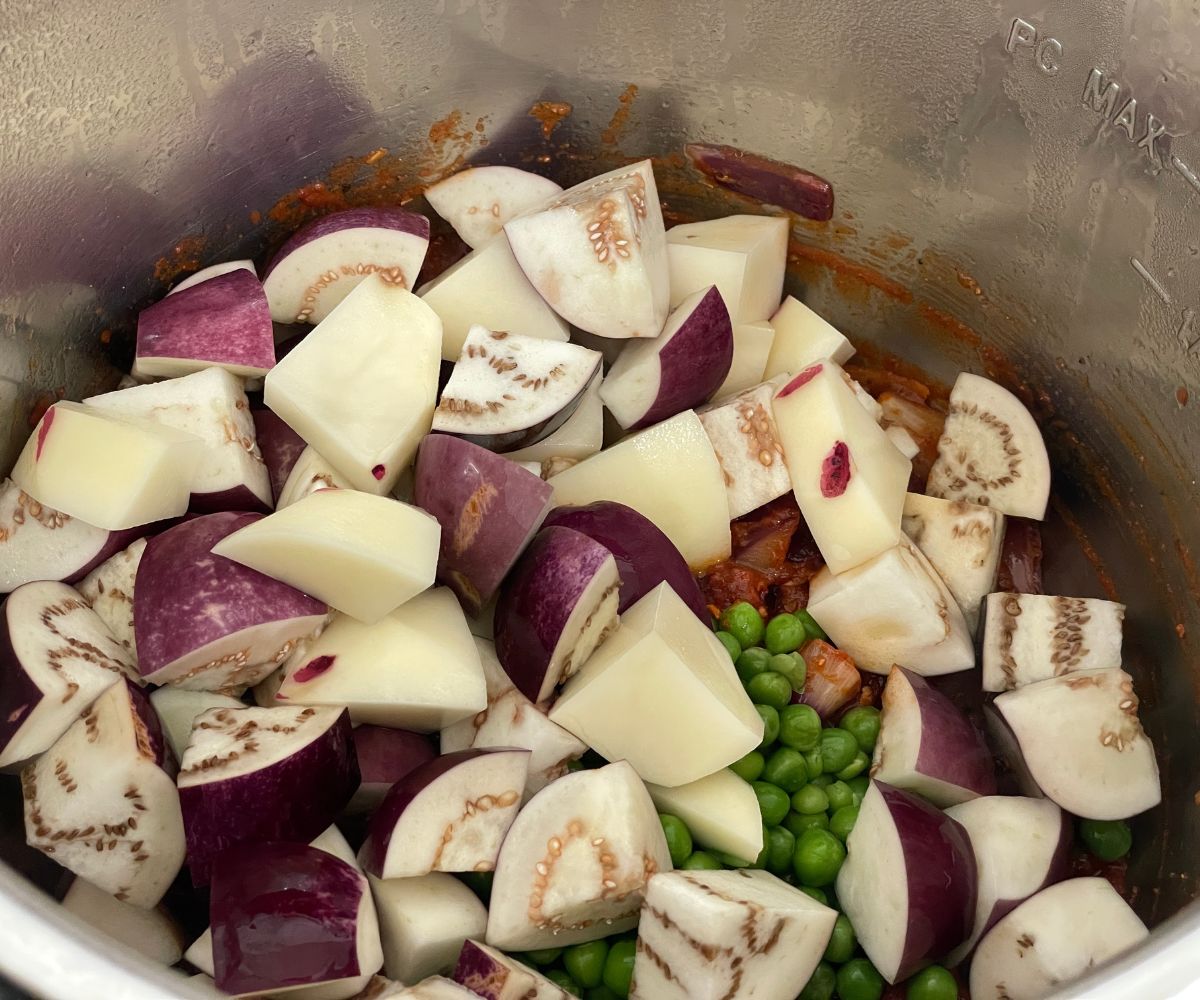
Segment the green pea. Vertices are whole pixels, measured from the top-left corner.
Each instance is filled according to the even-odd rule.
[[[880,726],[880,711],[876,707],[865,705],[858,705],[846,712],[839,723],[839,727],[854,736],[860,750],[868,754],[872,752],[878,737]]]
[[[459,873],[459,877],[481,900],[485,905],[489,905],[494,872],[488,872],[467,872]]]
[[[846,856],[845,846],[828,830],[814,828],[805,831],[797,839],[793,862],[794,873],[802,884],[823,887],[832,884]]]
[[[810,781],[816,780],[822,776],[824,772],[822,754],[819,747],[816,749],[805,753],[806,765]]]
[[[821,726],[820,716],[811,706],[804,704],[790,704],[780,712],[780,722],[779,739],[784,745],[801,752],[806,753],[816,750],[820,746]]]
[[[809,639],[818,639],[828,642],[829,638],[823,629],[806,609],[800,609],[792,613],[802,623]]]
[[[851,789],[855,797],[855,805],[860,805],[869,787],[870,779],[866,774],[863,774],[847,780],[847,783]]]
[[[829,816],[823,812],[811,814],[805,814],[792,811],[786,816],[782,825],[798,838],[807,830],[812,828],[829,829]]]
[[[563,964],[568,974],[582,987],[595,987],[601,984],[605,962],[609,948],[607,941],[602,939],[566,948],[563,955]]]
[[[908,982],[905,996],[907,1000],[958,1000],[958,984],[953,974],[943,967],[935,965],[926,968],[915,974]]]
[[[1078,832],[1079,838],[1087,850],[1102,861],[1114,861],[1126,855],[1132,847],[1132,833],[1127,823],[1121,820],[1109,821],[1083,819],[1079,823]]]
[[[766,855],[765,866],[767,870],[776,875],[782,877],[790,872],[795,848],[795,836],[783,826],[773,826],[768,829],[766,835]]]
[[[822,756],[823,769],[826,773],[835,774],[851,764],[859,750],[857,742],[853,736],[845,730],[837,728],[827,728],[822,731],[820,744]]]
[[[683,863],[691,854],[693,850],[693,841],[689,830],[685,823],[677,816],[670,814],[660,814],[659,818],[663,829],[673,865],[677,867]],[[586,983],[583,985],[596,985]]]
[[[798,692],[803,690],[806,677],[806,668],[802,659],[795,654],[782,653],[770,656],[769,670],[786,678],[792,691]]]
[[[789,796],[785,791],[777,786],[766,781],[757,781],[752,783],[752,787],[757,798],[763,822],[769,826],[777,825],[783,821],[790,807]]]
[[[829,942],[824,953],[824,959],[829,962],[838,965],[847,961],[853,956],[857,943],[856,935],[848,918],[843,914],[838,914]]]
[[[791,796],[791,806],[796,812],[807,815],[826,813],[829,809],[830,803],[827,793],[818,786],[811,784],[800,789]]]
[[[753,782],[761,776],[765,767],[765,758],[759,750],[753,750],[729,766],[731,770],[746,782]]]
[[[831,816],[829,822],[829,830],[844,843],[852,831],[859,815],[859,804],[853,804],[837,809]]]
[[[601,985],[590,989],[586,992],[586,1000],[619,1000],[618,996],[605,986]]]
[[[788,613],[778,614],[768,622],[765,629],[764,644],[772,654],[790,653],[798,649],[804,642],[807,636],[805,626],[795,615]]]
[[[722,866],[720,860],[711,853],[701,850],[696,850],[678,867],[684,870],[720,870]]]
[[[604,985],[621,998],[628,998],[636,951],[636,941],[627,938],[618,940],[611,945],[604,965],[603,978]]]
[[[772,670],[768,670],[751,678],[745,685],[746,691],[755,703],[769,705],[778,712],[788,705],[792,696],[792,686],[786,677]]]
[[[740,653],[735,660],[735,668],[743,684],[748,684],[751,679],[759,674],[768,671],[771,658],[771,654],[761,647],[753,647]]]
[[[760,749],[767,749],[776,742],[779,731],[779,714],[775,708],[766,704],[756,703],[754,707],[764,722],[764,734]]]
[[[837,990],[840,1000],[879,1000],[884,990],[884,980],[867,958],[856,958],[842,965],[836,975]]]
[[[803,756],[796,750],[786,747],[780,747],[767,759],[762,774],[763,779],[779,787],[789,794],[796,792],[806,784],[808,779],[806,766]]]
[[[541,966],[553,965],[561,956],[563,952],[563,948],[551,948],[526,952],[524,956],[534,964]]]
[[[855,755],[850,764],[841,770],[836,772],[836,776],[841,780],[845,781],[858,776],[864,772],[870,764],[870,760],[866,754],[860,750]]]
[[[799,890],[824,905],[828,905],[829,901],[827,894],[821,889],[808,886],[798,886]]]
[[[581,988],[568,973],[560,969],[542,970],[542,975],[571,995],[578,997],[582,992]]]
[[[853,805],[853,793],[848,785],[842,781],[833,781],[825,790],[829,803],[829,810],[831,814],[844,807]]]
[[[725,610],[720,619],[720,628],[734,636],[743,649],[759,645],[762,641],[765,629],[762,617],[754,606],[746,602],[738,602]]]
[[[731,659],[736,662],[741,654],[742,650],[741,646],[736,637],[730,633],[725,631],[718,631],[715,636],[722,644],[725,648]]]
[[[823,961],[816,967],[809,980],[797,998],[797,1000],[831,1000],[834,994],[837,983],[836,973],[832,966]]]

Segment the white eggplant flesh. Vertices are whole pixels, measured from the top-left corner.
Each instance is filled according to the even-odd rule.
[[[749,387],[734,397],[701,409],[697,413],[724,473],[730,518],[737,518],[787,493],[792,487],[778,430],[772,410],[772,400],[780,385],[779,379]]]
[[[653,803],[641,780],[628,762],[617,762],[601,768],[570,773],[542,790],[520,811],[501,849],[493,881],[487,939],[496,949],[519,950],[569,946],[635,928],[647,883],[655,873],[672,869],[665,836]]]
[[[600,353],[573,344],[544,340],[514,332],[493,331],[476,324],[469,331],[433,417],[432,430],[459,436],[492,451],[505,452],[531,446],[559,429],[574,413],[587,389],[600,372]]]
[[[590,179],[569,189],[543,207],[510,220],[503,228],[518,262],[535,289],[558,314],[570,324],[595,335],[619,339],[657,336],[666,320],[670,296],[666,241],[658,194],[651,161],[644,160]]]
[[[524,213],[538,208],[563,192],[561,186],[548,178],[510,166],[490,165],[464,169],[427,187],[423,193],[434,211],[452,226],[461,239],[473,249],[491,244],[509,220]]]
[[[240,708],[245,707],[241,701],[230,696],[210,691],[200,691],[167,685],[150,692],[149,698],[162,726],[166,738],[177,760],[182,759],[191,736],[192,727],[196,717],[213,708]]]
[[[82,878],[75,878],[62,900],[63,908],[94,928],[154,963],[170,967],[183,957],[183,938],[181,928],[162,907],[142,908],[120,900]]]
[[[972,998],[1009,998],[1013,1000],[1038,1000],[1065,987],[1065,996],[1073,996],[1070,983],[1087,971],[1141,943],[1148,935],[1148,929],[1106,879],[1094,877],[1072,879],[1042,890],[996,924],[979,944],[972,962],[970,980]]]
[[[569,764],[583,755],[587,748],[581,740],[549,720],[545,712],[518,690],[500,665],[492,641],[476,638],[486,683],[488,703],[483,710],[442,730],[440,740],[442,753],[473,748],[518,747],[530,750],[529,771],[524,797],[530,797],[551,782],[567,773]]]
[[[529,752],[523,749],[495,748],[460,751],[442,755],[419,765],[394,784],[373,816],[358,857],[365,871],[382,879],[408,878],[435,872],[483,872],[493,870],[500,847],[521,805],[527,776]]]
[[[1022,402],[1008,390],[985,378],[965,372],[959,375],[949,399],[949,410],[938,448],[938,456],[929,475],[927,491],[930,495],[950,499],[958,499],[993,508],[1007,515],[1038,520],[1044,519],[1051,483],[1051,471],[1045,444],[1036,422]]]
[[[798,983],[806,983],[821,960],[836,923],[837,912],[764,870],[741,869],[722,871],[678,871],[656,874],[648,884],[640,922],[630,1000],[794,1000]]]
[[[603,447],[603,406],[599,393],[602,382],[598,377],[589,386],[573,413],[564,424],[551,434],[532,445],[505,453],[505,457],[515,462],[535,462],[542,463],[564,461],[577,462],[596,454]]]
[[[122,902],[148,908],[157,905],[181,868],[185,852],[184,826],[173,774],[176,765],[145,694],[126,680],[107,689],[43,756],[23,770],[21,777],[27,843]]]
[[[991,593],[986,597],[981,659],[984,691],[999,692],[1079,671],[1121,667],[1125,605],[1100,599],[1011,593]]]
[[[77,582],[140,535],[142,531],[109,531],[68,515],[36,500],[8,478],[0,478],[0,595],[9,593],[25,583],[44,581]]]
[[[77,589],[109,629],[115,639],[129,652],[136,662],[136,644],[133,602],[137,570],[147,545],[146,538],[136,540],[125,549],[106,560],[77,584]]]
[[[550,712],[550,718],[609,760],[627,760],[644,780],[669,787],[687,784],[731,764],[761,743],[764,723],[741,685],[727,652],[709,628],[702,624],[668,583],[662,583],[626,611],[617,630],[567,683]],[[674,704],[674,710],[664,715],[663,704]],[[630,700],[628,691],[638,689],[640,697]]]
[[[99,696],[126,677],[138,678],[132,655],[121,645],[83,598],[65,583],[37,582],[19,586],[0,606],[0,740],[0,767],[10,768],[32,758],[51,747]]]
[[[1151,808],[1161,802],[1161,787],[1154,747],[1138,719],[1138,702],[1130,675],[1117,668],[1070,673],[1003,693],[993,703],[1013,735],[1024,767],[1044,795],[1075,816],[1100,820],[1126,819]]]
[[[925,556],[941,578],[962,611],[972,636],[976,633],[983,598],[995,588],[1006,525],[1005,515],[995,510],[961,501],[951,501],[910,493],[906,497],[902,522],[902,530]],[[888,428],[903,432],[903,428]]]
[[[976,860],[978,891],[972,935],[947,958],[947,965],[956,965],[969,955],[983,935],[1002,918],[1035,893],[1068,877],[1071,873],[1074,838],[1073,819],[1048,799],[995,795],[982,797],[950,807],[945,814],[966,828]]]

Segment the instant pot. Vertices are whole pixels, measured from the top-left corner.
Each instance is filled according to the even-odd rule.
[[[129,354],[134,316],[176,277],[204,263],[261,254],[322,204],[418,200],[421,186],[467,163],[509,162],[570,182],[629,159],[653,154],[669,219],[773,209],[721,188],[696,170],[684,150],[688,142],[725,143],[814,171],[833,182],[837,202],[830,222],[794,221],[790,287],[859,344],[904,359],[945,383],[963,368],[996,377],[1023,396],[1043,427],[1053,463],[1056,495],[1046,529],[1048,591],[1119,599],[1128,605],[1125,650],[1163,773],[1164,804],[1137,819],[1129,879],[1136,909],[1155,931],[1142,947],[1063,990],[1062,997],[1174,997],[1200,978],[1200,752],[1200,579],[1192,553],[1200,538],[1195,472],[1200,456],[1200,6],[1192,0],[1072,0],[1068,2],[807,0],[389,0],[165,0],[161,3],[0,1],[0,468],[11,464],[40,405],[113,387]],[[61,912],[51,897],[60,873],[24,845],[19,790],[11,777],[0,788],[0,972],[37,994],[60,999],[150,1000],[211,994],[123,950]]]

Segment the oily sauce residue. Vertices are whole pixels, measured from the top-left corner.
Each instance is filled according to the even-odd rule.
[[[157,261],[154,268],[154,277],[157,282],[167,285],[183,274],[197,270],[202,264],[207,238],[199,235],[183,237],[172,249],[171,253]]]
[[[632,106],[638,95],[638,88],[636,84],[630,83],[618,98],[618,105],[606,129],[602,132],[600,137],[602,142],[607,145],[614,145],[619,141],[622,132],[628,123],[632,110]]]
[[[889,297],[906,304],[913,302],[913,294],[900,283],[871,268],[854,262],[835,252],[801,242],[792,237],[788,247],[788,264],[803,271],[817,268],[833,272],[835,285],[843,294],[855,292],[864,287],[880,291]]]
[[[573,106],[568,102],[538,101],[531,106],[528,112],[529,116],[539,121],[544,140],[550,140],[554,132],[573,111]]]

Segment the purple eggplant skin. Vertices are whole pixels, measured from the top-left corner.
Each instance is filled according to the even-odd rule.
[[[660,382],[656,398],[644,416],[630,427],[630,431],[647,427],[704,403],[723,384],[732,363],[734,346],[732,326],[727,308],[717,289],[714,285],[700,300],[671,339],[659,352]]]
[[[454,981],[464,986],[480,996],[484,1000],[499,1000],[511,994],[511,990],[506,990],[506,985],[514,970],[510,963],[516,961],[501,954],[491,953],[476,942],[469,939],[464,942],[453,975]]]
[[[187,845],[188,866],[195,887],[207,886],[215,858],[227,849],[275,839],[309,843],[333,823],[359,786],[360,774],[354,748],[349,712],[344,709],[331,727],[295,753],[263,769],[240,776],[179,788]]]
[[[813,221],[829,221],[834,214],[834,191],[830,182],[812,172],[727,145],[691,143],[685,146],[685,152],[695,166],[718,185],[765,204],[774,205]]]
[[[629,507],[614,501],[599,501],[585,506],[564,506],[553,510],[545,520],[544,527],[567,527],[587,535],[604,546],[614,555],[621,581],[619,613],[622,613],[665,580],[707,627],[712,619],[699,587],[684,558],[666,535],[646,517]]]
[[[265,515],[271,513],[273,509],[244,485],[237,485],[225,490],[205,493],[192,493],[189,502],[189,512],[200,514],[246,511]]]
[[[897,980],[905,979],[932,958],[944,956],[968,937],[973,926],[977,890],[975,856],[966,829],[920,797],[881,782],[875,782],[887,805],[891,818],[901,835],[904,850],[910,915],[907,938]],[[947,878],[951,884],[968,887],[960,894],[958,907],[954,905],[954,894],[947,892]],[[911,920],[913,913],[924,915],[925,919]],[[953,862],[947,873],[945,864],[947,857]]]
[[[367,883],[351,865],[322,851],[300,843],[269,841],[236,846],[221,853],[214,862],[210,903],[210,914],[216,985],[225,993],[236,994],[301,986],[360,975],[357,940],[359,907]]]
[[[354,727],[353,738],[362,782],[393,784],[417,767],[433,759],[437,754],[431,739],[426,735],[402,729],[366,724]]]
[[[0,706],[0,748],[7,747],[32,711],[41,701],[43,694],[27,673],[24,665],[14,649],[10,632],[14,624],[19,628],[21,623],[10,622],[8,617],[9,603],[7,599],[0,606]]]
[[[605,546],[588,535],[560,525],[541,529],[516,565],[500,592],[494,619],[494,640],[497,657],[517,689],[536,704],[544,699],[542,689],[547,669],[572,612],[612,553]]]
[[[144,691],[131,681],[124,679],[136,718],[139,747],[152,757],[155,763],[171,777],[175,777],[178,771],[178,764],[166,739],[158,716]]]
[[[275,355],[270,314],[266,296],[258,279],[245,270],[237,270],[208,280],[159,301],[139,314],[137,333],[137,357],[179,357],[266,369],[275,366]]]
[[[358,856],[363,869],[373,875],[381,878],[394,827],[411,802],[432,783],[461,764],[490,753],[493,749],[468,749],[438,756],[414,768],[393,784],[379,807],[371,817],[366,837]]]
[[[437,433],[428,435],[421,444],[415,466],[414,503],[435,517],[442,527],[437,579],[455,591],[468,615],[474,617],[488,603],[546,515],[552,502],[553,488],[533,473],[498,455],[458,437]]]
[[[417,767],[435,758],[437,753],[432,740],[424,734],[363,723],[353,729],[353,738],[362,781],[347,811],[362,814],[375,811],[381,803],[391,786]]]
[[[428,217],[402,209],[379,206],[358,208],[337,212],[314,219],[293,233],[272,258],[263,273],[263,281],[282,260],[301,247],[313,241],[341,231],[358,228],[390,229],[410,234],[428,241],[430,233]]]
[[[264,408],[252,410],[252,416],[256,431],[256,439],[268,471],[273,498],[277,499],[293,467],[306,446],[303,439],[272,411]]]
[[[950,699],[935,688],[924,678],[903,667],[896,666],[914,693],[918,705],[922,738],[915,769],[918,773],[970,790],[981,796],[993,795],[996,791],[995,767],[992,755],[981,735]],[[885,712],[887,707],[887,693],[885,688],[883,701]]]
[[[140,561],[135,581],[134,623],[140,670],[145,677],[198,648],[232,633],[284,618],[300,618],[327,614],[327,605],[279,581],[210,552],[221,539],[262,516],[256,513],[230,513],[191,518],[150,540]],[[213,616],[212,604],[219,600],[221,616]]]

